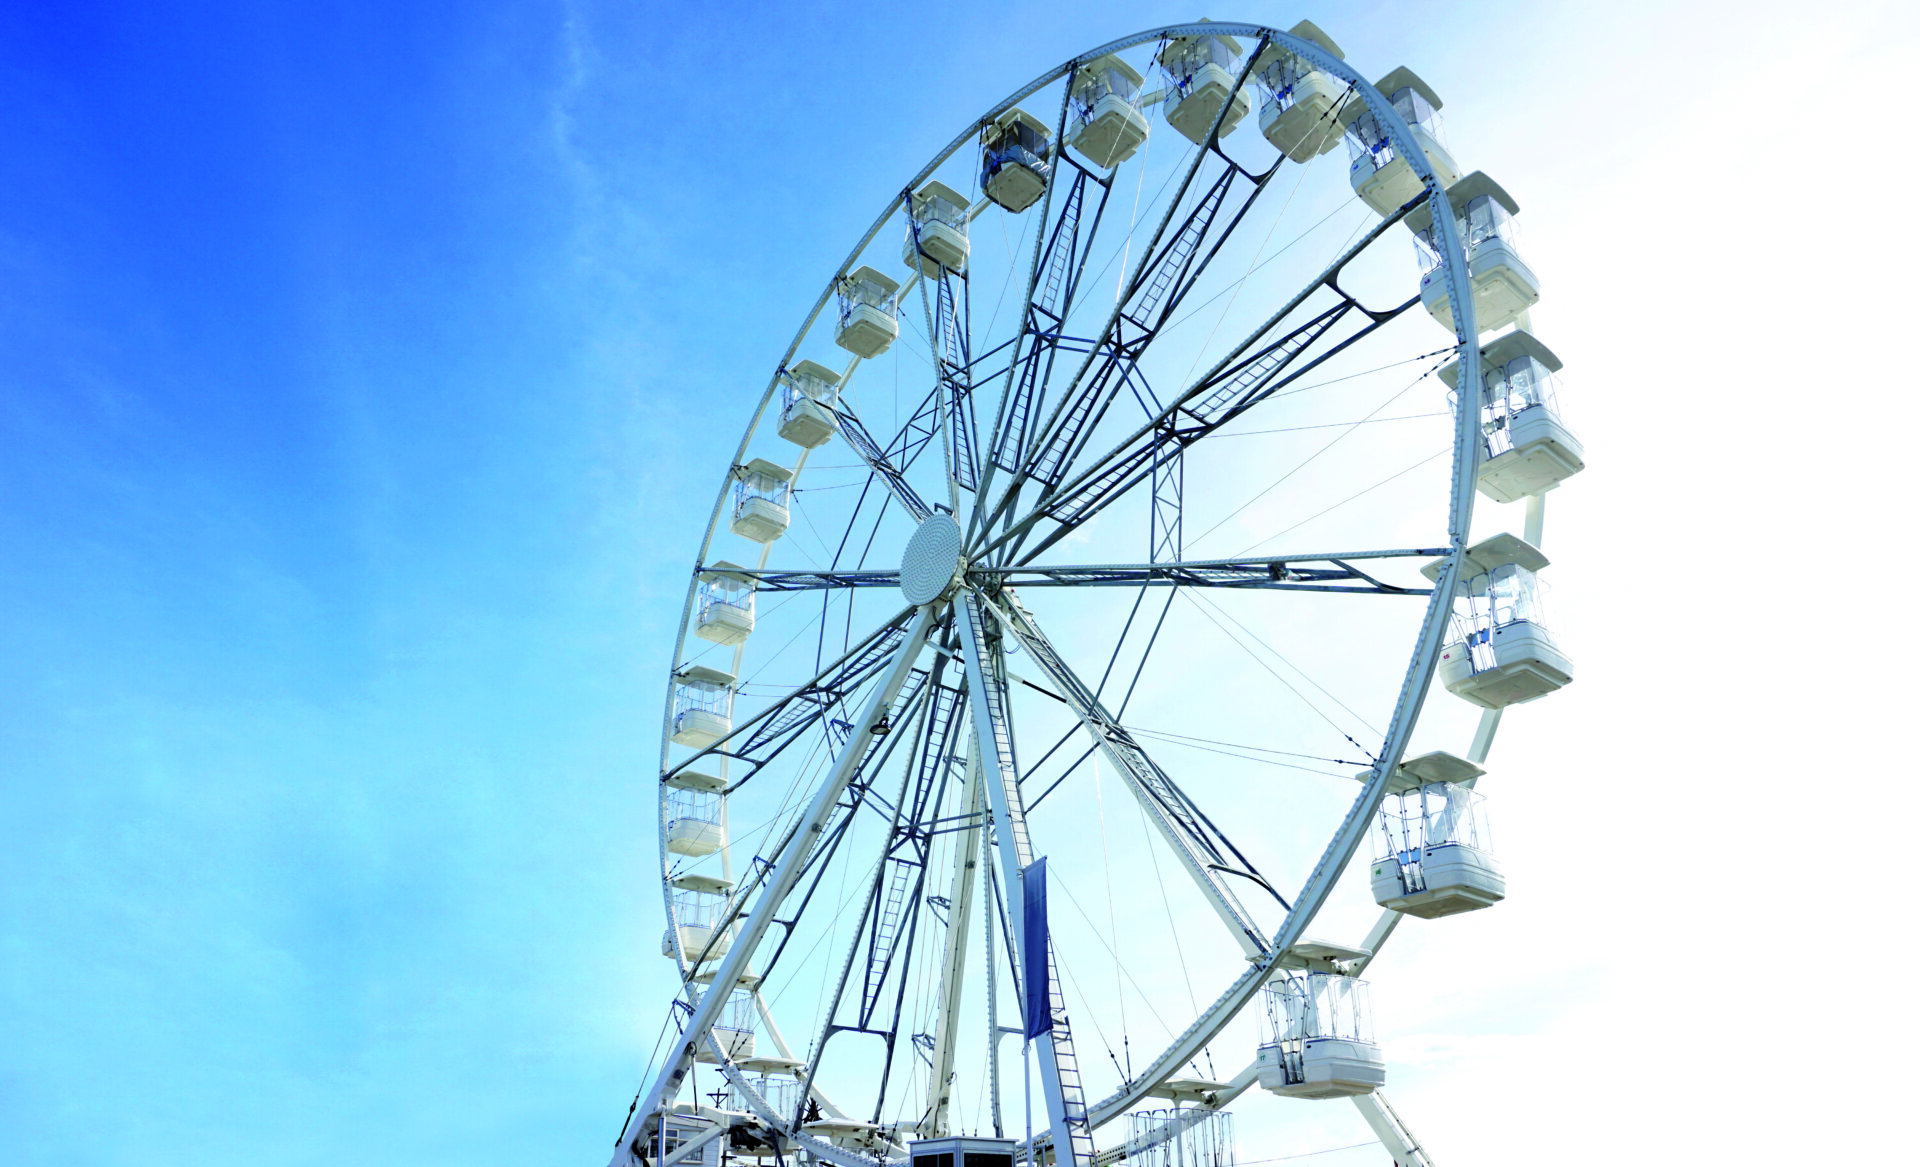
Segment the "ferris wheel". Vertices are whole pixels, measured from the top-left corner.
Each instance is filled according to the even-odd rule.
[[[1365,974],[1404,917],[1436,918],[1493,906],[1506,895],[1478,787],[1503,710],[1569,684],[1573,668],[1548,629],[1540,579],[1545,494],[1584,466],[1554,394],[1560,361],[1532,330],[1540,283],[1519,255],[1515,200],[1491,178],[1454,162],[1433,88],[1406,67],[1369,82],[1320,29],[1203,22],[1144,31],[1077,55],[993,105],[900,187],[829,279],[752,409],[691,573],[662,726],[657,818],[667,959],[679,978],[658,1059],[619,1139],[614,1164],[827,1163],[841,1166],[1008,1167],[1014,1160],[1230,1164],[1232,1104],[1351,1098],[1400,1165],[1429,1161],[1383,1093],[1388,1060],[1374,1035]]]

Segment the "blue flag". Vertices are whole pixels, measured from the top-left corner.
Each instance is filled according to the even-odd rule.
[[[1023,974],[1025,1005],[1025,1037],[1030,1039],[1053,1031],[1053,1020],[1050,1002],[1050,943],[1047,912],[1046,859],[1042,857],[1023,870]]]

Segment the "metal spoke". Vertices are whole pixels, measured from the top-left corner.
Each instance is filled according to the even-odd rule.
[[[1149,526],[1149,556],[1154,563],[1178,562],[1184,558],[1184,447],[1176,441],[1158,442],[1151,463],[1151,484]]]
[[[727,736],[702,749],[662,775],[664,779],[689,768],[702,759],[715,755],[747,762],[755,772],[781,750],[801,730],[816,722],[878,672],[908,636],[907,627],[917,611],[909,607],[867,636],[809,680],[772,702],[769,706],[734,727]],[[729,790],[753,777],[751,772]]]
[[[870,470],[884,481],[893,495],[917,521],[922,521],[931,513],[931,508],[906,481],[903,469],[895,464],[862,423],[849,403],[843,399],[836,402],[833,407],[840,431],[847,437],[849,445]]]
[[[901,737],[885,733],[886,724],[910,721],[918,708],[929,674],[915,667],[893,700],[884,707],[869,736],[862,740],[849,725],[840,744],[841,758],[858,749],[860,756],[848,781],[846,801],[836,803],[820,833],[822,841],[805,860],[795,884],[811,876],[803,893],[788,892],[789,915],[772,920],[783,929],[781,939],[767,958],[761,976],[770,975],[783,956],[854,819],[862,806],[873,806],[884,814],[892,814],[883,797],[872,792],[872,776],[881,771]],[[731,923],[744,904],[747,896],[767,879],[774,866],[773,861],[757,856],[753,880],[736,894],[733,912],[725,922]],[[786,847],[797,824],[785,834],[771,852],[777,857]]]
[[[1137,742],[1100,703],[1094,692],[1071,671],[1035,622],[1010,593],[1002,591],[999,603],[982,600],[985,607],[1021,644],[1059,690],[1058,694],[1081,720],[1084,728],[1113,766],[1216,913],[1250,959],[1264,956],[1267,945],[1260,928],[1222,877],[1230,874],[1250,881],[1281,899],[1238,850],[1210,823]]]
[[[1071,164],[1076,172],[1051,231],[1046,229],[1059,176],[1057,168],[1045,194],[1026,293],[1026,305],[1016,334],[1014,356],[1008,367],[980,497],[987,497],[995,468],[1017,474],[1031,452],[1041,406],[1058,352],[1068,347],[1065,328],[1112,190],[1111,176],[1096,175],[1062,150],[1056,152],[1056,165]],[[1063,142],[1071,91],[1071,79],[1064,87],[1055,140]],[[1099,188],[1098,200],[1083,237],[1082,221],[1089,182]],[[983,507],[976,507],[967,535],[970,543],[987,517]],[[1099,345],[1089,342],[1077,351],[1095,352]],[[1019,344],[1030,337],[1033,342],[1022,351]]]
[[[919,289],[935,371],[936,425],[942,437],[942,451],[948,489],[948,508],[958,510],[959,491],[977,486],[974,452],[975,441],[969,370],[971,363],[968,323],[953,290],[955,276],[941,265],[936,276],[920,279]],[[925,251],[919,251],[922,265],[930,261]]]
[[[949,914],[940,970],[940,988],[934,1030],[935,1045],[930,1065],[930,1098],[919,1127],[923,1138],[945,1132],[953,1087],[953,1073],[969,934],[972,923],[972,901],[976,886],[979,845],[975,828],[969,828],[956,836],[948,896]],[[962,800],[968,816],[980,816],[984,806],[984,789],[980,780],[979,751],[969,749]],[[983,942],[991,945],[991,931],[983,931]],[[991,954],[989,948],[988,964],[991,977]],[[989,981],[989,1000],[993,990]]]
[[[1372,1093],[1353,1096],[1353,1101],[1379,1140],[1388,1150],[1396,1167],[1432,1167],[1432,1160],[1390,1103],[1384,1091],[1377,1090]]]
[[[1185,173],[1158,227],[1145,245],[1134,274],[1100,332],[1099,342],[1071,379],[1025,459],[979,529],[981,536],[1014,504],[1026,480],[1039,481],[1042,500],[1053,492],[1111,401],[1131,381],[1135,367],[1168,316],[1202,274],[1279,167],[1279,161],[1261,175],[1252,175],[1217,149],[1217,134],[1233,98],[1241,89],[1268,40],[1264,35],[1236,76],[1232,90],[1215,117],[1203,147]],[[1226,167],[1163,247],[1162,242],[1183,200],[1211,150],[1226,163]],[[1237,177],[1253,181],[1210,248],[1200,248]]]
[[[1426,596],[1433,590],[1427,587],[1402,587],[1382,581],[1355,566],[1353,561],[1395,558],[1436,558],[1448,554],[1447,547],[1277,556],[1162,563],[1097,565],[978,567],[970,569],[972,577],[996,579],[1004,585],[1021,587],[1138,586],[1188,586],[1267,590],[1324,591]]]
[[[1418,297],[1384,310],[1368,309],[1338,287],[1339,277],[1346,267],[1410,210],[1410,206],[1389,217],[1344,252],[1313,281],[1229,351],[1211,369],[1133,433],[1055,491],[1042,496],[1028,512],[974,552],[981,559],[1025,535],[1041,518],[1055,522],[1059,528],[1027,553],[1027,561],[1045,551],[1067,530],[1091,517],[1155,471],[1171,451],[1180,451],[1215,433],[1409,309]],[[1323,288],[1332,290],[1339,301],[1283,332],[1280,326]],[[1297,369],[1293,365],[1351,313],[1367,319],[1361,329],[1322,347]]]
[[[1271,590],[1332,591],[1424,596],[1431,588],[1397,586],[1378,579],[1354,565],[1354,561],[1395,558],[1434,559],[1449,554],[1446,547],[1417,548],[1125,564],[980,566],[969,568],[972,576],[1018,587],[1105,586],[1187,586]],[[740,569],[734,573],[755,583],[759,591],[781,592],[898,587],[898,571],[801,571]]]
[[[947,659],[940,655],[934,662],[922,717],[914,719],[914,730],[880,861],[876,864],[856,928],[849,941],[840,976],[822,1015],[822,1028],[814,1047],[813,1071],[817,1074],[830,1040],[841,1033],[861,1033],[881,1037],[885,1047],[872,1122],[882,1114],[899,1035],[900,1009],[908,981],[907,964],[902,961],[889,1013],[877,1019],[895,963],[903,954],[909,962],[918,926],[931,843],[931,826],[938,818],[952,755],[955,716],[962,706],[960,691],[941,682]],[[857,964],[862,972],[855,985],[858,1004],[851,1025],[836,1020]],[[855,780],[848,789],[857,805],[865,784]],[[898,743],[905,735],[895,732],[891,740]],[[878,773],[879,764],[861,773]]]
[[[895,652],[890,666],[853,728],[853,738],[770,864],[755,904],[706,989],[698,994],[690,982],[685,992],[693,1011],[682,1040],[668,1055],[638,1113],[643,1119],[629,1147],[638,1154],[664,1111],[664,1104],[692,1068],[697,1043],[711,1041],[709,1034],[751,956],[801,874],[821,832],[866,754],[864,746],[882,712],[889,708],[906,681],[935,621],[932,607],[922,607]]]
[[[869,587],[898,587],[899,575],[898,570],[862,570],[828,571],[770,569],[739,569],[730,571],[733,575],[754,581],[757,590],[764,592],[799,592]]]

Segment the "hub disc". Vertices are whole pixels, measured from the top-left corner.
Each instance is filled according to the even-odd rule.
[[[936,512],[922,522],[908,542],[900,572],[900,588],[906,599],[917,606],[939,599],[960,581],[962,573],[962,532],[952,516],[942,512]]]

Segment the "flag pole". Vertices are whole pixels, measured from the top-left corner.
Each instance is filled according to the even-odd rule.
[[[1030,1079],[1031,1073],[1031,1037],[1023,1037],[1022,1055],[1023,1065],[1023,1100],[1025,1116],[1027,1159],[1027,1167],[1034,1167],[1034,1157]]]

